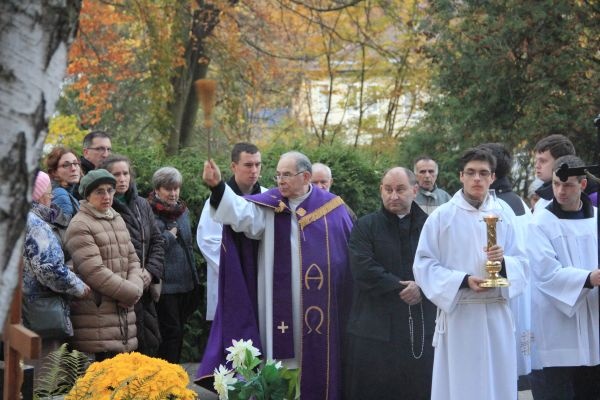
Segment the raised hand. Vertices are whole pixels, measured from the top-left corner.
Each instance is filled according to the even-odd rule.
[[[214,187],[218,185],[221,180],[221,173],[218,166],[217,167],[216,163],[211,159],[204,162],[204,168],[202,176],[204,183],[210,187]]]

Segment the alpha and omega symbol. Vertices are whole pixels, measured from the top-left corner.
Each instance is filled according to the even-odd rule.
[[[305,287],[307,290],[311,290],[310,281],[316,281],[319,283],[316,287],[317,291],[321,289],[324,283],[324,275],[322,269],[318,265],[313,263],[307,269],[305,273],[304,280]],[[316,276],[311,276],[312,271],[316,271]]]
[[[308,328],[308,334],[312,333],[313,327],[309,322],[309,314],[316,314],[319,318],[317,326],[313,330],[319,334],[323,334],[320,329],[324,321],[324,312],[320,307],[316,306],[311,306],[306,309],[304,316],[304,320],[305,324]]]

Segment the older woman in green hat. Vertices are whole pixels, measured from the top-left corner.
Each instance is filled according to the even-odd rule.
[[[98,169],[89,172],[80,181],[79,192],[82,198],[79,212],[72,218],[66,233],[66,246],[72,257],[74,270],[92,290],[92,295],[85,298],[74,300],[71,305],[71,317],[74,329],[74,335],[71,341],[73,348],[93,355],[97,361],[112,357],[118,353],[131,351],[137,349],[136,328],[136,320],[134,306],[143,293],[142,270],[124,221],[120,215],[111,207],[115,191],[116,179],[107,170]]]

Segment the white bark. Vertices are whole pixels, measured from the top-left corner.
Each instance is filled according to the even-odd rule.
[[[0,322],[3,326],[18,277],[18,268],[21,257],[26,216],[30,206],[32,184],[47,132],[48,119],[52,114],[60,92],[60,86],[66,70],[68,48],[75,34],[82,0],[0,0],[0,243]]]

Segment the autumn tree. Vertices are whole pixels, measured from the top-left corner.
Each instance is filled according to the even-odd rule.
[[[330,142],[340,136],[346,141],[349,135],[355,146],[361,142],[368,143],[374,140],[385,143],[393,142],[403,135],[412,122],[414,114],[419,109],[423,91],[427,88],[428,72],[425,58],[418,54],[424,42],[424,36],[416,29],[423,16],[423,9],[419,1],[374,1],[352,2],[352,6],[334,7],[335,11],[323,12],[324,8],[302,4],[302,8],[298,8],[298,2],[292,1],[296,6],[295,13],[305,19],[311,37],[298,52],[312,55],[312,59],[306,63],[305,93],[301,93],[299,98],[306,98],[304,108],[308,113],[307,122],[320,143]],[[321,116],[316,115],[321,108]]]
[[[205,76],[209,59],[205,50],[204,42],[218,23],[221,10],[214,4],[202,1],[179,0],[175,1],[134,1],[124,0],[112,2],[97,0],[85,0],[82,12],[80,33],[70,54],[69,77],[61,109],[64,113],[78,115],[84,128],[99,127],[116,133],[125,144],[143,141],[162,141],[166,143],[168,152],[173,153],[189,142],[197,111],[197,102],[193,89],[193,82]],[[236,4],[234,0],[223,2],[222,6]]]
[[[342,118],[305,118],[318,143],[330,143],[338,138],[342,139],[356,126],[355,143],[365,132],[394,140],[404,132],[408,123],[399,116],[416,110],[427,75],[420,56],[410,48],[419,48],[421,39],[416,29],[423,12],[417,1],[354,1],[336,2],[276,0],[206,2],[183,0],[172,2],[123,0],[109,3],[98,0],[87,0],[83,9],[81,34],[72,53],[71,78],[64,97],[65,113],[79,115],[85,126],[95,125],[120,133],[126,143],[160,139],[166,144],[169,153],[202,141],[197,139],[202,130],[195,126],[198,104],[192,85],[194,81],[207,75],[219,80],[216,129],[224,145],[237,140],[262,140],[277,122],[286,133],[301,128],[292,110],[297,109],[298,99],[307,98],[307,108],[315,112],[323,108],[307,95],[306,88],[324,80],[325,104],[324,115],[341,114]],[[388,104],[380,114],[372,110],[380,104]],[[402,102],[407,98],[413,99],[408,109]]]

